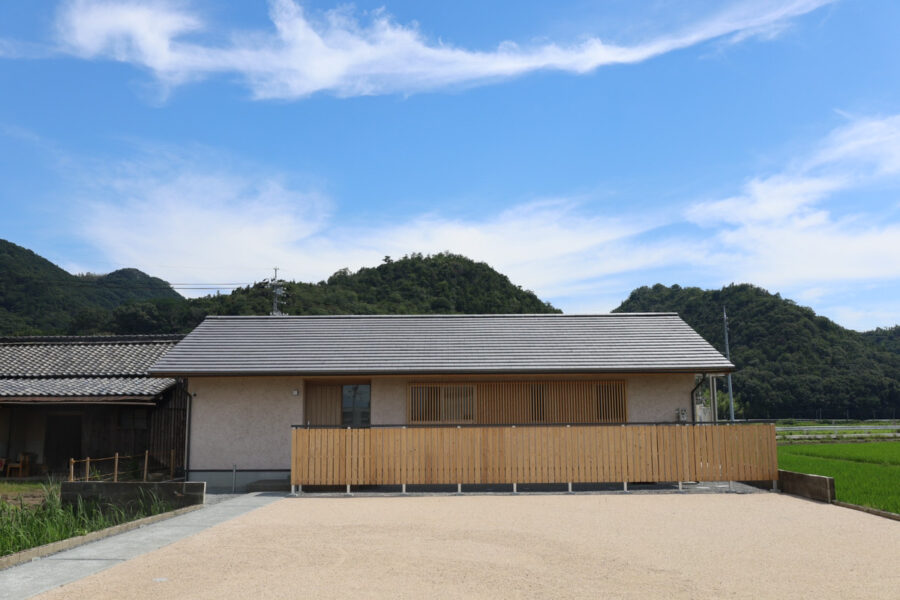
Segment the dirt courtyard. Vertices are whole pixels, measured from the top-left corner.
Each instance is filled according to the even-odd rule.
[[[777,494],[760,493],[747,495],[721,494],[465,496],[313,498],[285,498],[160,549],[38,596],[42,599],[71,598],[216,598],[427,598],[432,597],[533,598],[897,598],[900,587],[900,522]]]

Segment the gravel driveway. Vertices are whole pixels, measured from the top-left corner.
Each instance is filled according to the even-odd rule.
[[[133,598],[348,598],[508,597],[633,598],[897,598],[900,583],[900,522],[777,494],[738,495],[584,495],[285,498],[184,539],[42,595],[41,599],[74,598],[118,599]]]

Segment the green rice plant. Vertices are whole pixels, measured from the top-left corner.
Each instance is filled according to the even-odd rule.
[[[779,468],[799,472],[828,476],[835,478],[835,491],[838,500],[893,512],[900,513],[900,442],[875,442],[862,444],[817,444],[782,446],[778,448]]]
[[[142,494],[137,501],[125,507],[99,502],[86,502],[80,498],[75,504],[68,505],[61,502],[59,485],[51,484],[44,487],[45,499],[40,505],[28,506],[21,501],[17,504],[0,501],[0,556],[95,531],[154,514],[170,511],[172,507],[152,492]]]
[[[824,458],[830,458],[858,462],[900,466],[900,441],[887,441],[853,444],[811,444],[795,447],[790,450],[790,454],[799,454]]]

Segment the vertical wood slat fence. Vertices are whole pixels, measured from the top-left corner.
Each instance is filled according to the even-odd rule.
[[[777,480],[777,461],[774,424],[711,425],[678,425],[571,426],[429,427],[348,429],[342,428],[293,428],[291,485],[351,485],[572,483]]]

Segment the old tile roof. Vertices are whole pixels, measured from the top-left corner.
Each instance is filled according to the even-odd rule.
[[[176,344],[183,336],[73,336],[69,337],[38,337],[0,338],[0,402],[17,398],[52,398],[96,397],[113,400],[117,397],[154,397],[175,384],[172,378],[154,378],[147,375],[149,367]]]
[[[83,377],[79,378],[40,378],[0,379],[0,397],[8,396],[21,397],[44,397],[48,396],[59,397],[97,396],[154,396],[161,393],[174,384],[174,380],[167,378],[139,377],[114,377],[92,378]]]
[[[733,365],[674,313],[601,314],[597,315],[472,315],[208,317],[171,351],[156,362],[149,372],[160,375],[271,374],[326,375],[333,374],[546,373],[633,372],[721,372],[733,370]]]

